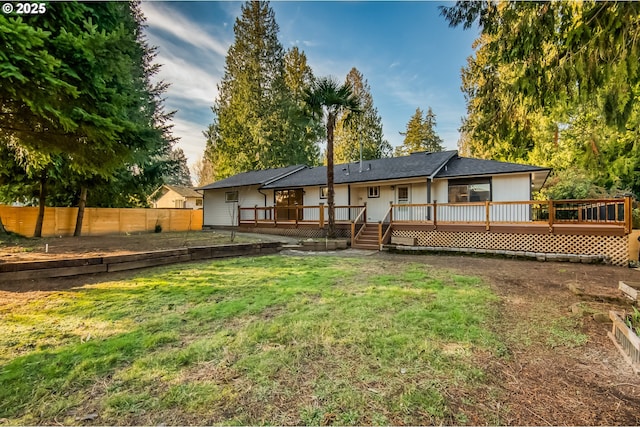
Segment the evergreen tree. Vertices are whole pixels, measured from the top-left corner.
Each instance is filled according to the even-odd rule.
[[[382,121],[374,105],[368,81],[364,79],[362,73],[353,67],[347,75],[345,84],[350,87],[354,96],[360,99],[361,110],[355,115],[348,111],[341,114],[337,121],[335,129],[335,161],[341,164],[360,160],[360,151],[362,146],[362,160],[377,159],[391,156],[392,150],[391,146],[384,138],[383,134]]]
[[[237,18],[234,26],[235,40],[226,57],[225,73],[219,87],[219,95],[213,107],[214,121],[206,131],[207,141],[206,153],[210,158],[216,180],[244,171],[285,166],[298,163],[314,163],[317,151],[302,131],[307,129],[307,122],[297,104],[301,87],[292,86],[293,90],[298,90],[298,96],[287,86],[283,48],[277,38],[278,28],[273,11],[268,2],[250,1],[242,6],[241,16]],[[289,84],[298,77],[289,73]],[[304,84],[304,63],[302,78],[297,84]],[[303,58],[299,57],[299,65]]]
[[[163,177],[164,183],[171,185],[185,186],[188,187],[192,186],[191,175],[187,163],[187,159],[184,152],[180,147],[175,149],[172,149],[168,157],[167,166],[167,170]]]
[[[453,7],[443,9],[443,13],[452,25],[470,26],[477,22],[482,33],[475,43],[475,53],[463,70],[462,77],[468,112],[461,129],[461,147],[463,152],[479,157],[537,164],[554,167],[558,178],[569,180],[581,171],[589,183],[615,193],[621,188],[640,193],[640,145],[638,138],[640,119],[640,67],[638,61],[640,46],[636,41],[640,36],[640,4],[627,2],[459,2]]]
[[[407,155],[413,152],[419,152],[423,151],[434,152],[443,151],[442,140],[435,131],[436,121],[435,115],[430,106],[423,120],[423,111],[419,107],[407,124],[406,131],[399,133],[405,137],[402,145],[396,148],[395,155],[400,156]]]
[[[158,69],[152,62],[155,52],[147,45],[142,32],[143,18],[138,5],[123,2],[107,3],[47,3],[47,14],[14,19],[1,17],[2,35],[7,28],[12,32],[29,35],[35,39],[17,38],[20,43],[11,42],[10,47],[15,53],[23,50],[22,41],[37,49],[43,60],[34,68],[19,54],[7,56],[13,73],[1,73],[2,89],[15,83],[23,84],[26,75],[42,80],[39,95],[28,91],[17,93],[7,90],[0,90],[2,142],[11,146],[13,153],[20,156],[28,178],[38,182],[40,187],[40,213],[35,235],[40,234],[47,193],[55,200],[69,199],[69,194],[77,194],[79,206],[77,232],[81,229],[83,209],[89,188],[103,187],[98,191],[129,190],[114,184],[120,177],[131,182],[162,178],[158,171],[173,142],[167,122],[171,115],[163,112],[161,95],[166,88],[165,84],[151,85],[150,78]],[[48,190],[47,186],[67,193],[66,199]],[[33,28],[46,28],[45,37],[37,38],[42,32]]]

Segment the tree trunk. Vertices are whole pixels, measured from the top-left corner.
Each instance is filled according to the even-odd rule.
[[[43,170],[40,177],[39,205],[39,210],[34,233],[34,237],[42,237],[42,231],[45,209],[46,199],[47,195],[46,186],[47,177],[46,170]]]
[[[6,229],[3,224],[2,219],[0,216],[0,234],[8,234]]]
[[[327,119],[327,181],[328,193],[327,197],[328,205],[328,228],[327,237],[331,238],[335,238],[335,213],[334,190],[334,167],[333,136],[335,122],[336,118],[334,114],[330,113]]]
[[[87,187],[84,185],[81,186],[80,198],[78,206],[78,210],[76,224],[74,232],[74,237],[80,237],[83,223],[83,220],[86,203],[87,193]]]

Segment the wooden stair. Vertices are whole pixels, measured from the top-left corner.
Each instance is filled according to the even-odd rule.
[[[372,224],[368,226],[365,223],[364,228],[353,243],[351,248],[359,249],[376,250],[380,250],[380,245],[378,239],[378,229],[377,224]]]

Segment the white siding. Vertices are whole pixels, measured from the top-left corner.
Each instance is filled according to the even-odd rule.
[[[521,201],[530,200],[531,191],[529,174],[525,174],[521,175],[516,175],[494,176],[492,180],[492,201]]]
[[[204,212],[203,225],[208,226],[228,226],[237,225],[238,221],[237,215],[239,203],[241,207],[252,207],[256,206],[263,207],[265,203],[264,195],[259,193],[255,186],[236,189],[230,189],[208,190],[204,190]],[[238,190],[238,202],[225,202],[225,193],[229,191],[235,191]],[[273,193],[270,191],[263,191],[267,196],[267,205],[271,207],[273,200]]]

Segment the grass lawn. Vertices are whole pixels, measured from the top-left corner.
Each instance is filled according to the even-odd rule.
[[[466,411],[487,398],[488,378],[479,360],[508,357],[505,344],[491,324],[499,314],[498,299],[481,279],[450,274],[416,263],[371,262],[365,258],[269,256],[187,264],[142,271],[128,280],[103,282],[63,291],[48,292],[27,301],[0,303],[0,422],[11,424],[257,424],[460,424],[474,422]],[[487,422],[500,423],[499,414],[488,415]]]

